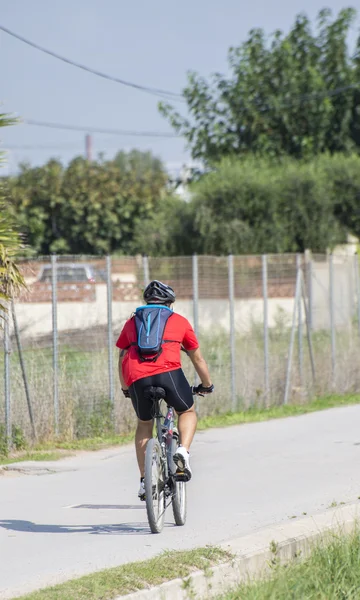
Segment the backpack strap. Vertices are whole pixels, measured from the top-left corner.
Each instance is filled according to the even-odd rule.
[[[153,356],[148,358],[143,356],[140,351],[139,348],[138,350],[139,358],[141,362],[156,362],[156,361],[163,351],[162,346],[159,351]],[[162,340],[162,343],[177,343],[182,344],[176,340]],[[138,347],[138,346],[137,342],[132,342],[128,348],[132,346]]]

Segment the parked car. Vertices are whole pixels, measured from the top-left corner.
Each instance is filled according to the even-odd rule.
[[[57,281],[61,283],[100,283],[105,281],[105,276],[104,272],[87,263],[64,263],[58,262],[56,266]],[[37,282],[42,283],[51,283],[52,277],[52,268],[51,264],[46,264],[42,266],[37,279]]]

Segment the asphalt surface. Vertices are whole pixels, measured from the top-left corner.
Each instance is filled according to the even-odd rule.
[[[219,543],[305,514],[314,515],[323,511],[333,503],[356,502],[360,494],[360,405],[286,419],[199,432],[192,448],[193,479],[188,485],[188,519],[185,527],[174,527],[171,508],[167,512],[166,524],[161,535],[151,535],[147,522],[145,506],[137,500],[138,476],[133,446],[85,454],[55,462],[21,465],[25,473],[7,472],[0,477],[0,598],[4,600],[32,590],[104,568],[151,557],[166,549],[179,549]]]

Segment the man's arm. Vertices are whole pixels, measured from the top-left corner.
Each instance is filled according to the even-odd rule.
[[[119,378],[122,390],[123,389],[124,390],[128,389],[128,387],[125,383],[122,370],[122,363],[127,351],[122,349],[119,354],[118,368]]]
[[[187,351],[187,352],[198,375],[204,387],[210,387],[212,384],[207,364],[201,353],[199,346],[197,349]]]

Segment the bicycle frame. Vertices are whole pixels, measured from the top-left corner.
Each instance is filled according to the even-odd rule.
[[[172,442],[174,430],[174,410],[171,406],[167,405],[167,412],[165,418],[160,409],[160,402],[158,399],[154,401],[154,417],[156,424],[157,437],[162,449],[162,455],[165,477],[165,482],[168,483],[169,478],[173,473],[169,472],[169,465],[171,464],[172,456],[171,452],[172,448]]]

